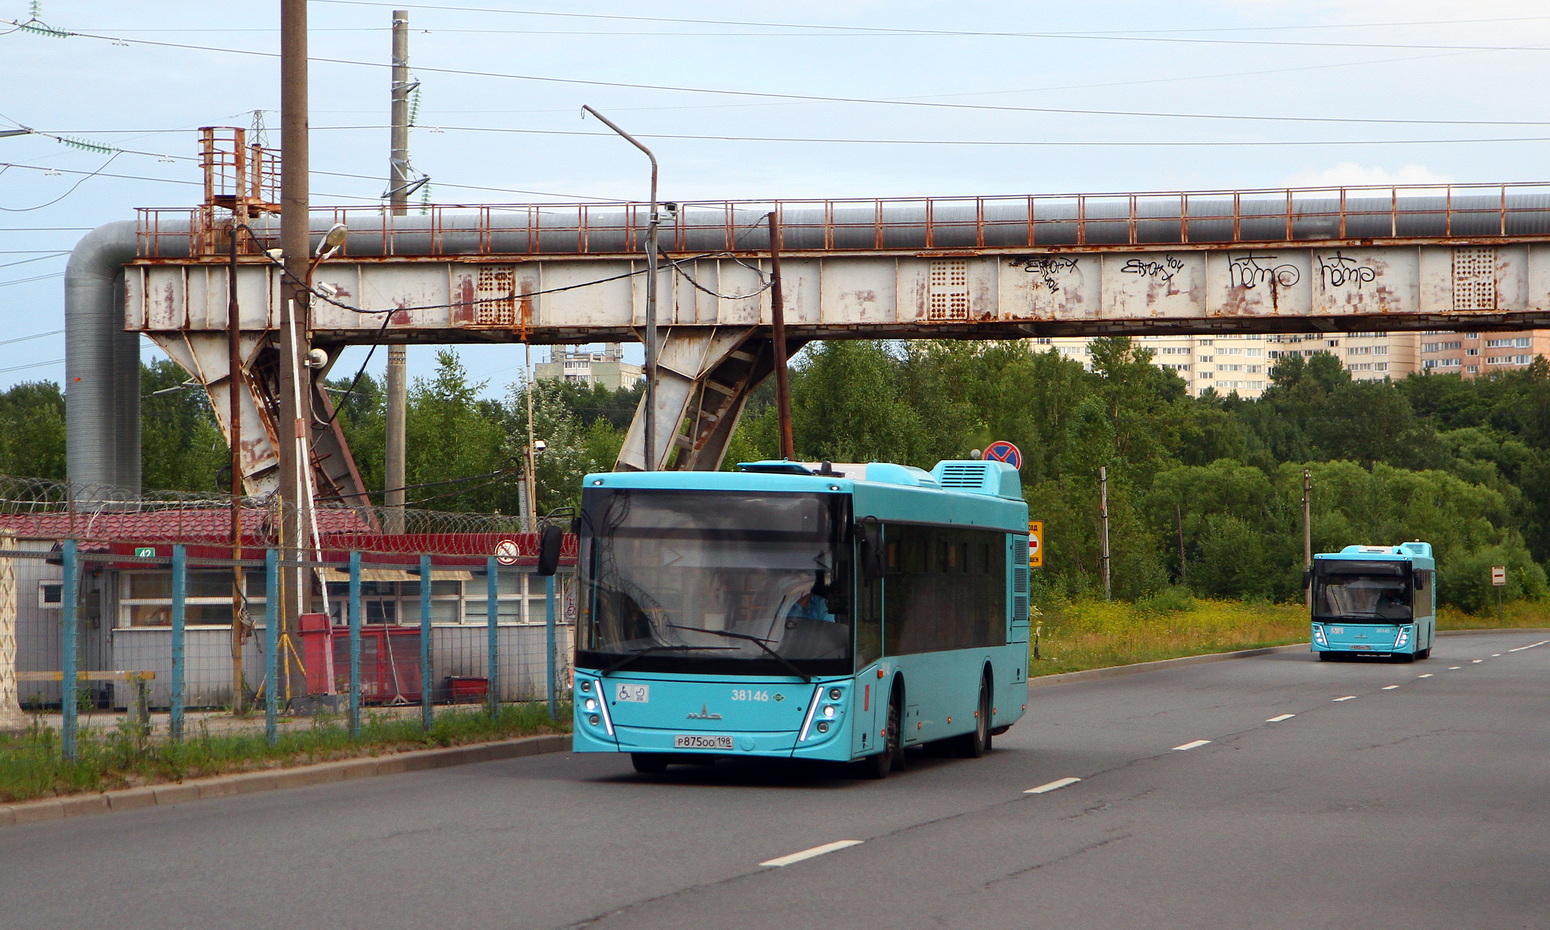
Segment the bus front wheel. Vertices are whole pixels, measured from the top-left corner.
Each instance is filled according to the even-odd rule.
[[[868,776],[875,779],[885,779],[891,771],[902,771],[904,767],[904,754],[901,742],[902,730],[902,711],[897,695],[890,702],[884,734],[884,747],[882,751],[864,760],[865,771]]]
[[[653,753],[631,752],[631,761],[635,771],[644,774],[660,774],[665,772],[668,764],[664,755]]]

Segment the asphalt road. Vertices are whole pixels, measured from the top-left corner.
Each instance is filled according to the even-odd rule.
[[[1541,632],[1446,636],[1428,662],[1321,663],[1297,651],[1034,689],[1028,716],[980,760],[912,758],[910,771],[873,783],[843,770],[731,763],[638,777],[624,757],[552,755],[13,827],[0,832],[0,928],[36,928],[479,928],[780,928],[1550,928],[1550,644]],[[779,863],[841,842],[833,851]]]

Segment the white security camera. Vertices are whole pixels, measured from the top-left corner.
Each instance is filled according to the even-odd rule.
[[[329,358],[327,353],[322,348],[312,348],[307,352],[305,363],[309,368],[320,369],[327,365]]]
[[[283,261],[284,255],[283,250],[279,248],[270,248],[263,253],[273,262],[278,263]]]
[[[545,451],[547,447],[546,441],[541,440],[535,440],[533,444],[533,449],[535,453],[541,453]]]

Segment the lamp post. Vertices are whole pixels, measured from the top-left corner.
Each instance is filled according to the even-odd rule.
[[[593,108],[583,105],[583,111],[592,115],[647,155],[651,165],[650,194],[650,207],[647,235],[647,263],[645,356],[646,382],[645,395],[644,446],[645,458],[643,471],[656,471],[655,432],[655,399],[657,376],[657,309],[656,304],[658,233],[659,218],[657,197],[658,163],[653,153],[631,135]]]

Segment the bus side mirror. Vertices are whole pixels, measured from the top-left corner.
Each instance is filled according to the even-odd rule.
[[[558,526],[548,526],[543,529],[540,535],[538,558],[536,572],[540,576],[552,576],[557,572],[563,540],[563,531]]]
[[[857,523],[855,529],[859,547],[860,566],[863,579],[873,581],[881,579],[885,574],[881,549],[880,529],[876,523]]]
[[[1306,570],[1303,574],[1303,587],[1305,591],[1310,588],[1312,581],[1313,574],[1311,570]]]

